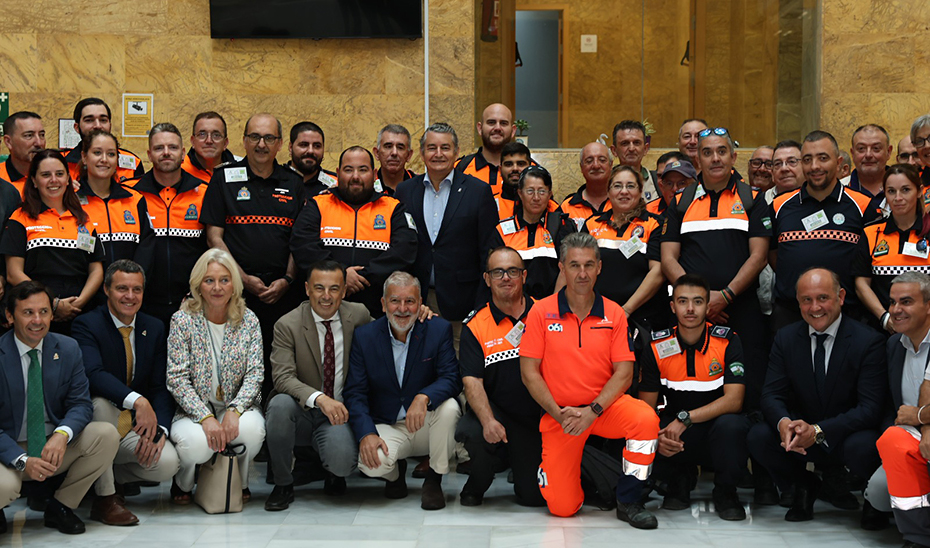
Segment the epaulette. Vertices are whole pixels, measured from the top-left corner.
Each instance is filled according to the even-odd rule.
[[[227,167],[235,162],[231,161],[228,161],[230,162],[225,162],[218,164],[214,166],[214,170]]]
[[[302,178],[303,174],[297,170],[294,166],[289,163],[287,163],[283,165],[289,169],[293,172],[298,175]]]
[[[462,320],[463,325],[467,324],[481,309],[474,309],[464,318],[463,322]]]
[[[651,337],[652,337],[652,341],[656,341],[664,339],[669,337],[673,334],[670,329],[664,329],[664,330],[652,332]]]
[[[729,338],[731,333],[731,328],[726,326],[714,326],[711,331],[710,335],[713,337],[722,338]]]

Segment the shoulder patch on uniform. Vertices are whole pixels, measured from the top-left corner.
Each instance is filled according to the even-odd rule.
[[[404,213],[407,223],[408,227],[416,231],[417,229],[416,224],[413,217],[410,213]]]
[[[477,313],[480,309],[473,309],[462,321],[463,324],[467,324]]]
[[[730,333],[731,329],[730,327],[722,326],[715,326],[711,332],[711,336],[719,338],[728,338]]]
[[[744,367],[742,363],[738,362],[733,363],[728,366],[730,370],[733,375],[740,377],[744,375]]]
[[[665,329],[664,330],[652,332],[651,336],[653,341],[655,341],[670,337],[671,335],[671,329]]]

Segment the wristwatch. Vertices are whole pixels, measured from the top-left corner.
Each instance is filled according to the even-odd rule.
[[[604,410],[602,406],[596,402],[592,402],[589,406],[596,416],[600,417],[602,414]]]
[[[815,431],[815,443],[819,445],[825,443],[825,435],[821,427],[816,424],[811,425]]]
[[[680,410],[676,416],[676,419],[683,423],[686,428],[690,428],[693,424],[690,417],[690,412],[686,410]]]
[[[26,463],[28,456],[24,454],[17,458],[14,462],[14,467],[17,471],[21,472],[25,471]]]

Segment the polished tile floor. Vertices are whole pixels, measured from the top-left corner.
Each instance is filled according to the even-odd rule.
[[[174,507],[168,500],[169,484],[144,489],[141,495],[129,499],[130,508],[140,517],[140,525],[129,528],[111,527],[87,520],[90,506],[87,502],[76,512],[87,524],[87,533],[69,537],[42,526],[42,514],[28,510],[21,498],[5,510],[10,532],[0,537],[0,545],[30,548],[43,546],[100,548],[111,546],[134,548],[161,546],[176,548],[194,547],[295,548],[330,547],[364,548],[521,547],[629,547],[648,546],[652,548],[706,546],[766,548],[773,547],[871,547],[900,546],[902,542],[895,528],[876,533],[858,528],[858,513],[839,510],[818,501],[815,521],[798,524],[783,521],[784,509],[777,507],[750,508],[745,522],[725,522],[717,518],[708,501],[712,483],[704,479],[697,485],[691,509],[677,512],[658,510],[659,530],[640,532],[617,520],[614,513],[586,507],[572,519],[551,518],[544,510],[519,507],[512,500],[512,487],[502,477],[496,480],[481,507],[462,507],[456,500],[466,477],[452,473],[443,481],[448,505],[443,511],[425,512],[419,508],[419,480],[408,479],[410,496],[397,502],[382,498],[382,483],[357,476],[349,479],[347,495],[334,499],[323,495],[321,482],[298,488],[295,501],[286,512],[265,512],[262,505],[272,487],[264,483],[264,463],[253,469],[252,484],[253,499],[241,514],[207,515],[196,506]],[[657,510],[660,500],[654,497],[647,506]],[[748,501],[748,491],[741,496]]]

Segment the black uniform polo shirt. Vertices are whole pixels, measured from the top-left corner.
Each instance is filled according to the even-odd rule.
[[[303,179],[290,169],[275,162],[271,176],[265,179],[253,174],[246,157],[239,161],[217,167],[204,197],[200,220],[202,224],[224,228],[224,242],[239,265],[247,274],[257,276],[267,284],[285,275],[290,254],[289,243],[292,228],[305,200]]]

